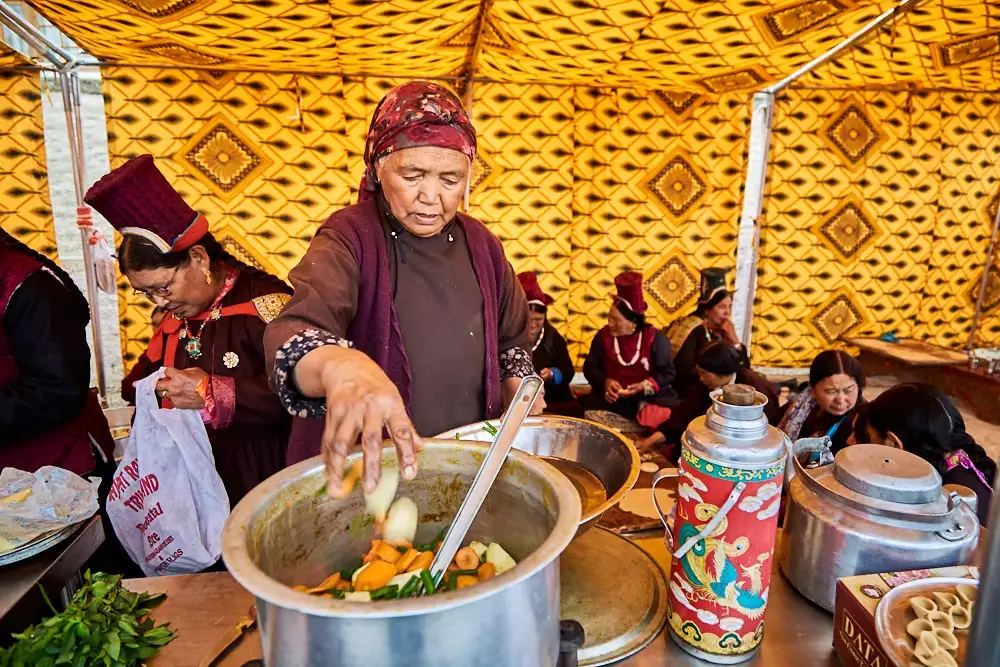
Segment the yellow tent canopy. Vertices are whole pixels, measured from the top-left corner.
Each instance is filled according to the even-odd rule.
[[[326,215],[354,201],[368,119],[386,88],[408,78],[439,78],[467,96],[481,140],[469,209],[500,236],[516,269],[538,271],[543,287],[559,297],[549,313],[579,356],[604,320],[613,275],[628,268],[645,272],[653,321],[664,326],[691,311],[697,298],[699,269],[734,266],[750,123],[750,93],[786,76],[897,3],[886,0],[702,0],[637,1],[587,0],[387,0],[30,0],[31,5],[100,61],[112,167],[137,154],[150,152],[191,205],[207,215],[222,243],[244,260],[284,277]],[[959,348],[968,339],[1000,189],[1000,0],[925,0],[864,43],[801,79],[777,99],[764,203],[754,327],[753,362],[770,366],[800,366],[844,336],[896,333]],[[148,304],[121,290],[123,355],[134,360],[148,340]],[[992,279],[978,336],[983,343],[1000,343],[1000,286]]]
[[[239,0],[29,0],[31,4],[90,53],[112,64],[167,64],[227,69],[263,68],[356,75],[406,77],[475,77],[497,82],[629,87],[713,93],[752,89],[785,76],[857,30],[895,2],[859,0],[526,0]],[[812,84],[860,87],[907,85],[989,91],[1000,90],[1000,6],[993,0],[950,0],[919,5],[877,39],[809,78]]]

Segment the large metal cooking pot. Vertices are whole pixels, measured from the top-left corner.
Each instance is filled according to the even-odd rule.
[[[946,566],[971,562],[978,542],[979,526],[975,511],[959,495],[943,490],[941,476],[928,462],[906,451],[879,445],[854,445],[837,453],[834,464],[814,469],[804,468],[798,456],[792,456],[796,474],[789,485],[780,560],[781,569],[798,592],[829,611],[833,611],[837,578],[848,576]]]
[[[597,522],[605,511],[618,503],[633,487],[640,473],[640,456],[632,443],[615,431],[594,422],[567,417],[543,416],[526,419],[512,447],[541,457],[570,478],[583,499],[583,511],[580,524],[581,533]],[[438,436],[442,438],[491,442],[493,437],[485,427],[487,422],[479,422],[448,431]],[[600,496],[595,497],[594,490],[600,491]],[[595,489],[596,484],[604,489]]]
[[[517,568],[472,588],[428,597],[371,603],[355,603],[310,596],[290,588],[296,584],[314,585],[328,574],[349,565],[367,550],[373,532],[360,489],[344,499],[329,499],[324,492],[324,467],[319,457],[304,461],[269,478],[249,493],[234,509],[223,531],[223,558],[233,577],[256,597],[264,659],[268,667],[376,667],[555,667],[559,651],[559,555],[572,540],[580,517],[580,499],[571,483],[551,467],[523,453],[512,451],[469,533],[469,539],[499,542],[518,562]],[[472,443],[430,441],[419,457],[420,472],[415,480],[400,482],[399,494],[411,497],[422,512],[417,542],[429,542],[456,513],[486,452],[485,447]],[[384,466],[398,466],[394,450],[386,448]]]

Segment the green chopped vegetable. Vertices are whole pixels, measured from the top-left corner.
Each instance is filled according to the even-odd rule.
[[[426,594],[431,595],[436,592],[436,586],[430,574],[429,570],[420,570],[420,577],[424,587]]]
[[[354,573],[363,566],[363,559],[358,558],[353,564],[341,570],[341,579],[348,582],[352,581]]]
[[[371,592],[371,600],[388,599],[396,598],[399,589],[397,585],[388,585],[386,586]]]
[[[486,421],[482,428],[486,432],[491,436],[496,436],[498,432],[498,428],[492,425],[490,422]]]
[[[450,574],[456,577],[460,576],[469,576],[478,577],[478,570],[474,569],[468,570],[455,570]]]
[[[156,626],[148,615],[152,607],[163,599],[163,595],[136,594],[121,587],[121,577],[87,571],[84,577],[85,583],[75,594],[67,609],[54,615],[14,636],[15,643],[8,648],[0,650],[0,667],[52,667],[65,664],[74,667],[135,667],[158,653],[160,648],[174,639],[176,633],[164,625]],[[44,591],[40,587],[44,600],[52,607]]]
[[[420,576],[413,576],[402,588],[399,593],[399,598],[411,597],[416,591],[422,581]]]

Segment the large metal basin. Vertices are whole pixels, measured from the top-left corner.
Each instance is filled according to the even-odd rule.
[[[600,504],[584,503],[580,526],[581,533],[597,522],[605,511],[616,504],[632,489],[640,473],[640,456],[632,443],[618,433],[600,424],[580,419],[565,417],[544,416],[527,418],[512,447],[539,457],[566,460],[577,464],[597,477],[606,489],[607,499]],[[484,427],[486,422],[480,422],[442,433],[439,438],[489,442],[493,439]]]
[[[330,573],[348,565],[366,551],[373,532],[358,488],[347,499],[330,499],[323,493],[324,467],[319,457],[299,463],[271,477],[249,493],[234,509],[223,531],[223,559],[235,579],[256,597],[264,658],[268,667],[288,666],[389,667],[554,667],[558,660],[560,607],[558,556],[574,537],[580,516],[580,499],[573,486],[551,467],[521,452],[512,451],[474,524],[468,538],[501,543],[519,563],[512,571],[474,587],[431,597],[371,603],[353,603],[309,596],[289,588],[296,583],[314,584]],[[454,516],[486,452],[480,444],[431,441],[420,456],[420,472],[415,480],[401,482],[399,494],[411,497],[422,511],[418,542],[428,542]],[[385,466],[398,466],[394,450],[385,449]]]

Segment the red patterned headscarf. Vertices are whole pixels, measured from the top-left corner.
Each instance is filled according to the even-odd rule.
[[[456,150],[465,154],[473,163],[477,148],[476,136],[470,118],[457,97],[441,85],[424,81],[413,81],[393,88],[381,100],[375,110],[367,137],[364,158],[366,168],[359,192],[359,203],[372,198],[377,186],[375,166],[378,159],[398,150],[423,146],[434,146]]]

